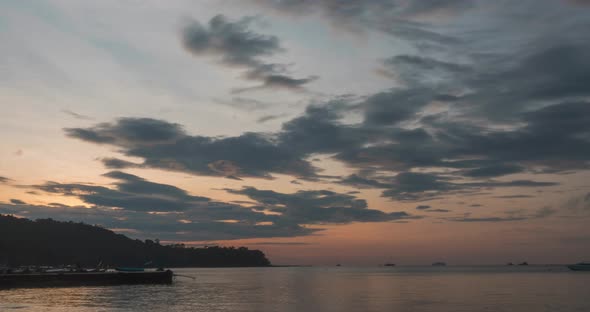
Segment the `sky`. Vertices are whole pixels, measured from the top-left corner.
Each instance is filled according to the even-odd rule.
[[[421,264],[444,261],[450,264],[565,263],[590,260],[590,40],[590,0],[421,0],[315,0],[123,0],[85,1],[63,0],[1,0],[0,13],[0,213],[33,219],[46,218],[95,224],[135,238],[191,245],[245,246],[263,250],[274,264],[350,265]]]

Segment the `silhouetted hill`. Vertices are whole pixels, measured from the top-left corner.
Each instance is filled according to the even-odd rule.
[[[51,265],[74,264],[78,263],[84,266],[94,266],[101,260],[105,265],[120,266],[140,266],[149,261],[153,261],[154,265],[170,267],[227,267],[267,266],[271,263],[260,250],[250,250],[244,247],[237,248],[228,247],[187,248],[182,245],[170,245],[164,246],[150,240],[143,241],[135,240],[100,227],[80,223],[55,221],[51,219],[39,219],[35,221],[0,215],[0,264],[17,265]]]

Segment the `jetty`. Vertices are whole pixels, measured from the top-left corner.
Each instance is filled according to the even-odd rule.
[[[174,275],[171,270],[151,271],[142,271],[134,272],[109,270],[101,272],[63,272],[51,273],[47,272],[35,273],[4,273],[0,274],[0,289],[5,288],[28,288],[51,287],[99,286],[120,285],[145,284],[172,284]]]

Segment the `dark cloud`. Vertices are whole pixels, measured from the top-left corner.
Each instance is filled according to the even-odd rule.
[[[352,185],[359,187],[364,187],[387,188],[383,192],[383,196],[402,201],[418,201],[438,199],[450,194],[462,194],[477,193],[484,189],[489,189],[509,187],[546,187],[559,185],[558,183],[552,182],[543,182],[527,180],[522,180],[502,181],[492,180],[465,182],[459,183],[452,180],[458,178],[451,175],[443,175],[431,173],[407,172],[402,172],[392,177],[380,177],[375,180],[360,178],[357,176],[352,176],[344,179],[340,183]]]
[[[102,158],[100,160],[106,168],[113,169],[135,168],[141,168],[142,166],[143,165],[115,158]]]
[[[426,211],[429,212],[444,213],[451,212],[451,210],[443,209],[430,209]]]
[[[27,204],[23,201],[18,199],[10,199],[10,203],[17,205],[22,205]]]
[[[368,98],[365,103],[365,123],[369,125],[394,125],[412,118],[434,99],[435,94],[430,90],[415,88],[417,89],[395,89],[390,91],[378,93]]]
[[[558,184],[551,181],[535,181],[530,175],[540,173],[561,173],[590,169],[590,104],[586,99],[590,94],[588,87],[588,42],[580,31],[587,22],[575,15],[565,23],[558,19],[551,31],[544,26],[549,14],[577,13],[569,6],[542,1],[535,10],[540,14],[530,21],[530,27],[516,33],[514,16],[532,9],[530,2],[504,6],[495,5],[490,14],[507,13],[503,23],[497,23],[498,16],[491,16],[469,32],[459,31],[466,21],[460,18],[446,20],[441,26],[439,16],[461,13],[482,2],[450,1],[426,1],[421,3],[376,0],[351,3],[326,0],[322,1],[256,1],[262,5],[293,14],[311,14],[317,12],[340,24],[354,24],[379,30],[406,33],[399,38],[433,42],[445,48],[439,50],[411,49],[384,61],[382,71],[399,79],[397,87],[364,96],[347,96],[309,105],[302,114],[284,123],[280,131],[272,133],[247,133],[233,137],[190,136],[178,125],[162,121],[129,118],[88,128],[65,129],[69,136],[96,143],[114,146],[125,155],[144,159],[138,164],[116,159],[102,160],[110,168],[155,168],[204,175],[236,177],[270,177],[276,173],[293,175],[303,179],[322,179],[360,188],[383,188],[383,196],[396,200],[417,201],[441,198],[450,195],[471,195],[499,188],[550,187]],[[284,66],[262,62],[263,58],[281,51],[277,37],[259,35],[249,29],[250,19],[233,22],[219,16],[205,26],[197,23],[186,30],[185,46],[195,54],[215,55],[225,64],[245,68],[251,79],[263,80],[270,71],[282,71]],[[337,160],[355,172],[345,177],[326,177],[308,160],[319,155]],[[147,127],[143,137],[135,134],[134,124]],[[518,180],[505,177],[520,173]],[[162,128],[165,135],[155,136]],[[244,50],[234,49],[244,44]],[[433,26],[440,25],[440,33]]]
[[[70,110],[64,109],[65,110],[61,110],[61,112],[77,119],[84,120],[92,120],[95,119],[91,117],[86,115],[80,114]]]
[[[165,121],[148,118],[123,118],[114,123],[101,123],[91,128],[86,129],[76,128],[71,128],[65,129],[66,134],[71,137],[76,138],[95,143],[101,144],[106,143],[121,146],[128,144],[132,144],[140,146],[155,144],[163,144],[177,140],[185,136],[184,131],[180,125],[166,122]]]
[[[496,177],[511,174],[520,173],[524,171],[523,167],[516,165],[511,165],[499,164],[497,165],[487,166],[470,170],[465,173],[466,176],[473,177],[482,177],[486,178],[491,177]]]
[[[6,177],[0,176],[0,183],[7,183],[11,181],[12,181],[12,180]]]
[[[369,178],[365,178],[360,176],[356,174],[353,174],[341,180],[340,183],[360,188],[381,188],[385,189],[390,187],[390,184],[377,181]]]
[[[392,1],[382,0],[350,1],[328,0],[309,1],[299,0],[276,1],[272,0],[251,0],[253,3],[288,14],[297,15],[306,15],[319,12],[324,16],[337,25],[353,30],[366,27],[379,29],[385,25],[389,24],[392,29],[406,21],[415,17],[428,16],[435,14],[454,14],[462,12],[472,7],[473,2],[466,0],[447,0],[407,1],[396,0]]]
[[[190,136],[178,125],[159,120],[140,118],[123,118],[114,123],[103,123],[87,129],[77,128],[65,129],[67,135],[71,137],[94,143],[108,143],[122,149],[124,155],[144,158],[144,163],[137,164],[119,160],[107,159],[102,161],[110,168],[140,167],[147,167],[175,171],[179,171],[202,175],[268,177],[271,172],[290,174],[298,176],[314,176],[313,166],[302,158],[304,151],[293,151],[291,147],[280,144],[268,135],[253,133],[246,133],[237,137],[217,138],[198,136]]]
[[[59,195],[77,197],[87,203],[92,205],[121,208],[134,211],[157,212],[175,212],[184,211],[192,207],[198,206],[202,204],[208,205],[209,199],[202,197],[189,195],[186,191],[170,185],[160,184],[148,181],[136,176],[117,171],[113,171],[104,175],[117,181],[114,183],[115,189],[99,186],[83,184],[65,184],[54,182],[48,182],[44,184],[34,186],[35,189]]]
[[[459,218],[451,219],[452,221],[459,222],[506,222],[519,221],[526,220],[526,218],[524,217],[484,217],[480,218]]]
[[[338,224],[356,222],[382,222],[395,220],[416,218],[404,212],[394,212],[388,213],[368,208],[366,201],[349,194],[342,194],[326,190],[308,191],[286,194],[247,187],[240,190],[226,190],[230,193],[244,195],[253,200],[245,206],[241,202],[225,203],[194,195],[174,186],[152,182],[131,174],[119,171],[112,171],[103,175],[116,181],[109,187],[90,184],[48,182],[44,184],[30,186],[30,188],[55,195],[79,198],[87,207],[74,207],[56,203],[45,206],[30,205],[18,200],[11,200],[11,204],[0,204],[0,213],[21,215],[32,218],[43,218],[48,217],[64,220],[82,221],[93,224],[100,224],[111,228],[132,230],[142,235],[177,240],[200,240],[306,236],[321,230],[317,228],[311,229],[305,226],[311,224]]]
[[[382,222],[402,219],[415,218],[403,211],[387,213],[379,210],[369,209],[365,200],[360,199],[348,194],[342,194],[324,190],[318,191],[300,191],[290,194],[279,193],[268,190],[261,190],[251,187],[246,187],[240,190],[228,190],[228,192],[247,196],[251,199],[256,201],[272,212],[281,214],[284,221],[305,224],[318,224],[339,223],[362,222]]]
[[[518,194],[520,195],[513,195],[495,196],[494,198],[508,199],[512,199],[529,198],[534,198],[534,196],[530,195]]]
[[[448,218],[447,220],[451,221],[460,222],[504,222],[521,221],[528,220],[545,218],[550,217],[556,214],[557,210],[547,206],[531,211],[528,211],[524,209],[520,209],[505,211],[503,216],[479,217],[474,218],[468,215],[462,218]]]
[[[353,109],[353,104],[345,99],[336,99],[321,106],[317,105],[311,105],[307,107],[303,115],[286,122],[282,125],[282,130],[278,135],[278,139],[281,144],[290,149],[295,153],[301,153],[306,155],[324,153],[322,154],[335,153],[352,148],[359,147],[365,142],[369,141],[376,132],[356,125],[348,125],[340,122],[344,112],[349,111]]]
[[[208,198],[193,195],[175,186],[151,182],[137,176],[119,171],[113,171],[104,175],[115,180],[112,188],[97,185],[49,182],[31,187],[37,190],[57,195],[75,197],[82,201],[90,207],[73,207],[61,204],[51,204],[50,207],[29,205],[14,202],[0,206],[0,212],[35,218],[51,217],[62,220],[73,220],[105,225],[111,228],[124,229],[131,229],[138,233],[143,233],[149,237],[157,235],[161,238],[167,238],[176,240],[215,239],[232,239],[262,237],[287,237],[308,235],[319,230],[309,229],[298,223],[283,222],[280,214],[268,215],[259,211],[260,207],[247,207],[235,204],[214,201]]]
[[[320,177],[316,169],[306,159],[313,154],[333,154],[335,158],[361,170],[372,169],[363,175],[355,174],[343,179],[339,183],[360,187],[384,188],[384,196],[399,200],[421,200],[437,198],[452,193],[502,187],[542,187],[558,185],[556,183],[527,180],[497,181],[489,178],[515,173],[537,171],[542,168],[561,170],[576,168],[586,168],[590,145],[584,136],[588,128],[586,120],[588,106],[581,103],[562,103],[522,114],[522,120],[527,121],[526,125],[516,129],[492,131],[478,126],[447,121],[439,117],[424,119],[424,127],[410,130],[365,120],[359,124],[346,124],[341,121],[344,112],[365,107],[364,102],[360,104],[337,100],[322,106],[309,106],[303,115],[285,123],[281,131],[275,134],[247,133],[237,137],[217,138],[188,135],[179,125],[158,120],[126,118],[113,123],[102,123],[90,128],[65,129],[69,136],[96,143],[106,143],[116,146],[127,156],[144,158],[143,163],[138,164],[116,159],[103,159],[109,168],[144,167],[186,172],[195,174],[240,177],[269,177],[273,173],[284,173],[306,178]],[[415,168],[445,167],[452,170],[445,175],[408,171]],[[388,177],[371,175],[374,170],[399,173]],[[546,116],[558,115],[562,121],[558,123]],[[561,127],[549,133],[544,132],[555,127]],[[458,182],[462,177],[470,180]]]
[[[250,87],[242,88],[236,88],[232,90],[232,93],[237,94],[249,91],[264,89],[280,88],[293,90],[294,91],[304,91],[304,85],[318,79],[317,75],[306,78],[297,79],[289,77],[285,75],[273,74],[268,74],[264,76],[256,75],[257,76],[248,75],[248,79],[249,78],[256,80],[260,80],[264,83],[259,86]]]
[[[259,224],[248,221],[235,222],[205,221],[207,220],[191,222],[195,214],[149,214],[145,212],[122,209],[118,210],[105,207],[84,207],[61,205],[52,205],[51,206],[0,204],[0,213],[23,216],[31,219],[48,218],[65,221],[79,221],[99,225],[122,232],[135,238],[143,239],[156,237],[163,240],[180,241],[195,241],[224,240],[252,238],[292,237],[309,235],[319,231],[316,229],[310,229],[294,224],[287,225]]]
[[[415,208],[419,210],[424,210],[429,209],[432,207],[428,205],[420,205]]]
[[[286,116],[286,114],[280,114],[276,115],[266,115],[259,118],[257,120],[258,123],[263,123],[274,120],[282,118]]]
[[[590,78],[590,65],[585,61],[590,55],[588,44],[564,42],[559,42],[531,51],[522,51],[523,56],[513,56],[520,58],[518,64],[493,64],[498,60],[483,61],[473,74],[455,82],[473,90],[460,100],[465,112],[471,115],[487,116],[486,118],[505,121],[514,118],[516,114],[537,108],[544,102],[557,101],[566,101],[585,97],[590,94],[590,87],[582,82]]]
[[[409,85],[425,84],[431,87],[436,87],[461,79],[470,74],[472,70],[470,66],[466,65],[443,61],[428,57],[413,55],[398,55],[384,61],[384,66],[382,73],[393,78],[395,78]]]
[[[231,21],[222,15],[217,15],[211,19],[207,25],[203,25],[197,21],[193,21],[183,29],[181,38],[185,49],[195,55],[200,56],[204,55],[216,58],[225,65],[247,69],[244,78],[251,80],[262,82],[262,85],[250,88],[237,89],[236,93],[253,89],[270,88],[297,90],[302,90],[304,85],[318,78],[317,77],[297,78],[290,77],[287,73],[287,66],[282,64],[265,63],[261,59],[265,57],[269,57],[284,50],[281,46],[279,39],[274,36],[259,34],[249,29],[253,18],[247,17],[237,21]]]

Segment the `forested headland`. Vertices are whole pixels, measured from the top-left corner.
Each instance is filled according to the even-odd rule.
[[[208,247],[198,248],[186,247],[182,244],[168,245],[162,245],[157,241],[132,239],[126,236],[101,227],[81,223],[56,221],[51,219],[39,219],[35,221],[11,216],[0,215],[0,265],[16,266],[29,265],[80,265],[86,267],[92,267],[100,263],[106,266],[141,266],[149,262],[151,266],[178,267],[240,267],[269,266],[270,262],[266,257],[263,252],[242,247]]]

